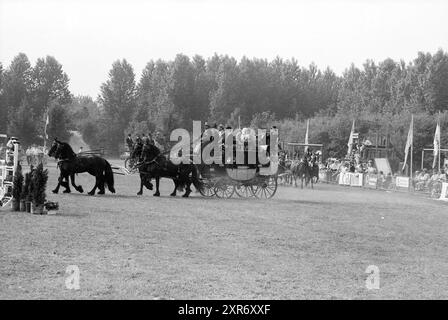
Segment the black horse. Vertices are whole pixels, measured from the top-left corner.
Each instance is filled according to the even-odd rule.
[[[313,155],[310,162],[310,174],[312,182],[317,183],[319,180],[319,172],[318,159],[316,155]],[[316,178],[314,181],[312,180],[315,178]]]
[[[49,152],[48,155],[58,160],[58,166],[60,170],[60,174],[57,187],[53,191],[53,193],[58,193],[60,186],[65,187],[64,193],[70,193],[69,178],[70,176],[72,183],[72,185],[78,192],[83,193],[83,187],[75,185],[75,174],[87,172],[92,175],[95,176],[96,180],[94,187],[88,194],[90,195],[94,195],[97,187],[99,190],[98,194],[105,194],[105,184],[106,184],[110,192],[115,193],[114,184],[114,178],[111,166],[108,161],[101,157],[94,155],[77,155],[72,149],[68,143],[62,142],[55,139]]]
[[[171,196],[176,196],[176,190],[185,187],[185,192],[183,197],[188,197],[192,191],[190,187],[192,183],[197,190],[202,190],[203,184],[200,180],[198,171],[195,165],[191,164],[180,164],[176,165],[165,157],[156,146],[150,144],[146,146],[143,157],[145,159],[143,163],[138,164],[141,181],[139,195],[143,193],[143,186],[151,190],[152,190],[151,178],[154,178],[156,182],[156,191],[153,196],[160,196],[159,187],[160,178],[171,178],[173,181],[175,186]]]
[[[307,186],[309,182],[311,182],[311,186],[313,189],[313,182],[311,178],[311,169],[308,160],[305,158],[301,160],[293,160],[291,164],[291,171],[292,177],[294,184],[294,186],[297,186],[297,178],[299,177],[301,180],[301,187],[303,190],[303,183],[305,179],[305,185]]]

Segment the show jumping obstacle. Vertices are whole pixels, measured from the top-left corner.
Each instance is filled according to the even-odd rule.
[[[13,151],[6,146],[6,153],[5,160],[0,160],[0,210],[11,207],[10,203],[12,200],[12,193],[14,176],[15,176],[19,161],[19,145],[17,142],[13,144],[14,146]],[[7,136],[3,134],[0,134],[0,138],[7,138]]]

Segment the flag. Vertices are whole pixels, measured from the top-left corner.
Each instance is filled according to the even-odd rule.
[[[411,118],[411,122],[410,127],[408,133],[407,140],[405,148],[405,157],[403,166],[402,170],[404,170],[406,165],[409,152],[409,149],[412,147],[413,143],[413,115]]]
[[[305,148],[305,152],[307,152],[308,148],[308,146],[307,146],[309,142],[309,118],[307,121],[306,131],[305,138],[305,144],[306,144]]]
[[[347,155],[349,156],[351,154],[353,145],[354,137],[355,121],[354,119],[352,125],[352,126],[349,139],[347,146],[348,146],[348,150]]]
[[[44,130],[44,135],[45,139],[48,139],[47,128],[47,127],[49,123],[49,113],[47,109],[46,116]],[[45,140],[44,143],[45,145]]]
[[[440,136],[441,134],[440,129],[440,125],[439,121],[438,121],[435,132],[433,144],[433,152],[434,156],[433,167],[434,169],[438,158],[440,147]]]

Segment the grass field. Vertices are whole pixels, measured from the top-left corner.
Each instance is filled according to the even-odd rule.
[[[54,195],[49,191],[55,187],[57,172],[51,163],[48,191],[49,200],[60,202],[59,215],[38,216],[20,212],[0,211],[0,298],[6,299],[210,299],[361,299],[448,298],[448,204],[403,193],[390,193],[318,184],[313,191],[279,186],[276,196],[269,200],[243,199],[207,199],[194,192],[189,199],[169,197],[173,182],[165,180],[161,186],[162,198],[152,197],[152,191],[145,190],[143,196],[136,196],[139,185],[138,176],[115,176],[117,194],[91,197],[78,193]],[[68,290],[65,285],[66,269],[70,265],[78,265],[80,272],[80,290]],[[380,269],[380,290],[366,290],[366,267],[374,264]],[[83,173],[76,178],[88,192],[92,186],[93,177]]]

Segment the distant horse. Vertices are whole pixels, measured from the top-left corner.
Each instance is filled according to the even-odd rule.
[[[150,190],[150,179],[154,178],[156,182],[156,191],[153,196],[160,196],[159,187],[160,178],[171,178],[175,184],[173,192],[169,195],[176,196],[177,189],[185,186],[185,192],[183,197],[188,197],[192,191],[190,187],[192,183],[198,191],[203,188],[203,184],[199,177],[199,173],[195,165],[191,164],[175,164],[164,156],[156,146],[151,144],[146,146],[145,150],[144,161],[139,167],[141,181],[140,190],[138,194],[142,194],[144,184]]]
[[[305,179],[305,185],[307,186],[310,181],[311,183],[311,188],[313,188],[313,182],[311,178],[311,168],[310,168],[308,160],[304,159],[300,160],[293,160],[291,164],[291,172],[295,188],[297,185],[297,178],[299,177],[301,180],[301,187],[303,190],[303,183]]]
[[[77,155],[73,150],[68,143],[62,142],[55,139],[49,152],[48,155],[58,160],[58,166],[60,170],[60,174],[57,187],[52,191],[57,194],[61,185],[65,187],[64,193],[70,193],[69,178],[70,176],[72,183],[72,185],[78,192],[83,193],[83,187],[75,185],[75,174],[87,172],[92,175],[95,176],[96,180],[94,187],[88,194],[90,195],[94,195],[97,187],[99,190],[98,194],[105,194],[105,184],[106,184],[110,192],[115,193],[114,184],[114,178],[112,169],[108,161],[101,157],[94,155]]]
[[[290,184],[291,182],[291,160],[287,159],[285,154],[282,152],[283,153],[279,153],[279,160],[278,171],[277,173],[281,183],[284,184]]]
[[[319,180],[319,167],[317,161],[317,156],[315,155],[313,155],[310,162],[309,161],[310,167],[310,174],[312,182],[317,183]],[[313,178],[316,178],[314,181]]]

